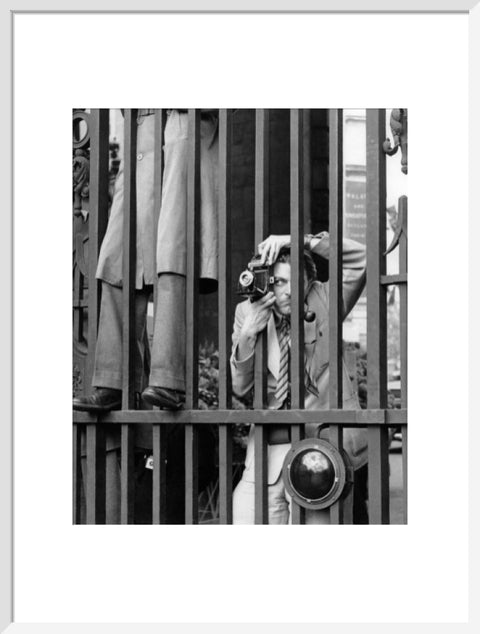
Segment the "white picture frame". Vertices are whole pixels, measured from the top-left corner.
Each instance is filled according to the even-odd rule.
[[[28,382],[26,382],[24,395],[18,382],[13,386],[13,375],[17,375],[16,354],[12,344],[18,316],[13,311],[12,300],[30,289],[16,285],[16,275],[13,266],[13,251],[12,228],[16,211],[14,194],[14,176],[12,167],[14,156],[22,150],[16,143],[11,124],[12,134],[4,134],[10,140],[4,143],[2,172],[4,185],[2,191],[4,212],[1,216],[2,262],[3,293],[8,299],[2,317],[2,350],[10,352],[2,355],[2,397],[3,423],[0,427],[0,474],[1,499],[2,505],[0,575],[0,631],[16,632],[28,629],[37,632],[50,632],[55,629],[63,632],[76,631],[94,632],[123,631],[158,631],[158,623],[135,623],[128,621],[113,623],[78,622],[78,615],[72,615],[72,623],[35,622],[15,620],[13,591],[15,580],[14,540],[15,536],[13,517],[15,505],[13,482],[13,456],[15,450],[16,460],[15,469],[19,468],[19,447],[14,443],[18,436],[16,426],[25,422],[17,419],[15,415],[14,388],[17,398],[29,398]],[[480,196],[475,186],[479,171],[479,162],[476,150],[480,127],[476,113],[480,112],[479,82],[480,70],[479,42],[480,38],[480,8],[475,0],[447,0],[432,2],[421,0],[406,2],[391,1],[387,3],[364,0],[360,3],[351,1],[293,2],[280,1],[275,2],[259,1],[251,3],[229,3],[228,8],[222,2],[209,2],[204,0],[199,8],[195,2],[162,2],[161,11],[185,11],[185,16],[211,11],[213,16],[218,12],[238,11],[248,13],[262,10],[274,14],[287,11],[296,14],[305,11],[359,15],[380,12],[398,14],[424,12],[428,16],[441,12],[451,15],[455,12],[468,12],[470,39],[469,62],[470,109],[469,128],[470,151],[469,156],[470,185],[469,190],[469,237],[464,249],[470,247],[470,317],[469,350],[478,350],[478,334],[474,326],[479,323],[478,304],[474,272],[477,266],[475,260],[475,236],[479,227],[478,212]],[[67,9],[59,3],[54,7],[27,9],[16,1],[10,3],[9,9],[2,9],[2,28],[5,53],[2,57],[2,67],[5,84],[9,86],[10,100],[2,99],[2,121],[15,123],[15,106],[13,94],[19,69],[13,56],[15,20],[18,16],[29,14],[39,19],[39,28],[43,28],[40,21],[63,12],[81,15],[82,11],[94,17],[104,15],[101,11],[118,13],[121,5],[134,14],[146,10],[158,12],[161,6],[158,2],[142,2],[140,7],[127,3],[101,0],[92,6],[86,5]],[[476,491],[474,478],[477,474],[475,449],[479,431],[474,423],[473,401],[478,373],[474,359],[475,352],[471,352],[469,369],[470,399],[469,425],[470,497],[470,555],[470,597],[469,616],[461,620],[465,627],[472,628],[475,622],[480,623],[474,592],[474,582],[478,580],[478,549],[474,537],[478,528],[478,505],[474,503]],[[232,614],[232,623],[183,622],[179,614],[179,620],[166,623],[159,621],[165,631],[181,630],[210,631],[214,629],[243,629],[245,622],[252,623],[252,613],[248,609],[249,598],[247,592],[239,601],[239,610],[243,611],[245,615]],[[265,621],[261,623],[262,630],[300,630],[317,629],[317,623],[336,630],[365,627],[366,621],[342,623],[323,622],[320,613],[318,621],[308,623],[302,622],[282,621],[280,615],[275,624]],[[409,47],[409,33],[388,32],[379,35],[379,48],[386,55],[398,48]],[[81,59],[82,46],[92,44],[82,40],[81,34],[72,34],[72,49],[60,53],[72,56],[72,61]],[[339,592],[344,592],[346,601],[353,590],[349,571],[345,570],[345,587],[339,588]],[[289,599],[284,593],[288,585],[288,579],[275,580],[282,595],[279,604]],[[391,82],[402,82],[401,69],[392,67],[392,75],[385,80]],[[450,134],[445,118],[445,130],[436,128],[424,131],[427,135]],[[48,193],[42,199],[42,206],[39,212],[48,214]],[[457,627],[454,621],[449,623],[440,619],[422,622],[443,623],[452,630]],[[35,151],[31,158],[36,170],[46,169],[37,159]],[[48,433],[48,417],[42,416],[35,424],[44,425]],[[379,627],[399,627],[392,614],[392,622],[385,622]],[[453,238],[447,226],[444,232],[446,246]],[[70,447],[56,446],[56,451],[71,455]],[[446,509],[454,510],[455,501],[446,500]],[[45,68],[45,85],[54,80]],[[34,136],[34,143],[41,145],[44,135]],[[32,417],[36,416],[36,403],[32,401],[31,408]],[[445,549],[455,548],[456,544],[446,542]],[[468,483],[462,478],[459,486],[465,489]],[[78,597],[78,609],[82,611],[82,597]],[[40,55],[42,51],[31,49],[31,55]],[[80,69],[76,66],[80,83],[82,70],[80,60]],[[48,94],[37,95],[38,99],[49,99]],[[32,521],[41,522],[46,520],[33,516]],[[441,529],[442,515],[439,511],[438,524]],[[352,533],[348,533],[348,539],[357,539]],[[30,464],[26,463],[21,469],[28,470]],[[432,51],[432,67],[434,63],[435,51]],[[467,271],[462,269],[457,273],[466,275]],[[69,579],[64,578],[62,582],[68,586]],[[398,600],[399,608],[403,600],[400,595]],[[33,117],[36,102],[32,102]],[[187,606],[189,599],[188,593],[185,600]],[[109,56],[109,48],[103,54]],[[339,557],[339,565],[345,565]],[[286,562],[286,571],[291,570]],[[430,462],[427,467],[435,468]],[[376,104],[388,106],[397,104]],[[137,106],[137,102],[127,105]],[[331,104],[342,106],[351,104]],[[459,580],[451,580],[454,585]],[[94,529],[101,532],[100,526]],[[447,156],[446,161],[454,159]],[[215,596],[216,588],[211,592]],[[457,613],[466,613],[460,609]],[[457,309],[462,312],[463,306]]]

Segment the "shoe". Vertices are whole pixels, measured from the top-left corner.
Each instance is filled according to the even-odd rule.
[[[82,397],[75,397],[73,400],[73,409],[77,411],[96,412],[105,412],[121,408],[122,395],[122,391],[120,390],[108,388],[98,388],[94,388],[92,396]]]
[[[181,409],[185,401],[185,394],[184,392],[168,388],[153,386],[148,386],[142,393],[143,400],[149,404],[159,407],[163,409],[175,411]]]

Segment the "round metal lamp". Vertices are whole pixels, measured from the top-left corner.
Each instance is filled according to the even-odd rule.
[[[341,452],[330,443],[316,438],[308,438],[293,444],[284,460],[282,473],[286,488],[292,498],[302,507],[313,510],[320,510],[328,507],[338,500],[341,496],[347,494],[353,481],[353,468],[345,451]]]

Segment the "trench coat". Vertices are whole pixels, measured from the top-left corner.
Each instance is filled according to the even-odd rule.
[[[309,310],[315,311],[316,319],[312,323],[304,322],[305,368],[308,374],[310,386],[306,386],[304,408],[310,410],[324,410],[329,408],[329,284],[316,281],[310,284],[306,300]],[[343,297],[344,307],[343,318],[346,317],[357,301],[365,285],[365,248],[355,241],[345,239],[343,243]],[[236,356],[239,336],[245,318],[249,299],[237,305],[236,309],[231,360],[232,388],[236,395],[242,397],[254,386],[254,353],[247,358],[239,361]],[[267,365],[268,373],[267,384],[268,408],[276,409],[280,406],[275,401],[275,392],[280,363],[280,350],[274,317],[272,313],[267,324]],[[355,469],[361,468],[367,461],[367,431],[362,429],[345,428],[343,435],[344,447]],[[290,444],[268,445],[268,484],[274,484],[280,475],[284,458],[290,448]],[[358,397],[352,385],[343,359],[343,409],[360,409]],[[243,480],[254,482],[254,439],[252,426],[249,435]],[[328,258],[329,250],[329,235],[322,232],[320,242],[313,251],[323,257]],[[304,427],[306,437],[316,437],[319,429],[318,424],[308,424]],[[324,429],[320,433],[320,438],[328,439],[328,431]]]
[[[137,132],[136,177],[137,201],[136,278],[135,285],[137,289],[154,284],[158,273],[168,272],[186,275],[186,249],[187,179],[188,151],[188,113],[175,110],[168,111],[165,133],[162,197],[157,236],[154,235],[154,161],[155,131],[153,110],[139,111]],[[200,129],[201,181],[200,194],[201,198],[200,221],[201,246],[200,251],[200,290],[215,290],[217,277],[218,225],[217,194],[218,190],[218,117],[212,112],[206,112],[202,114]],[[107,229],[99,255],[96,277],[114,286],[122,287],[124,171],[122,159],[115,184],[114,193]]]

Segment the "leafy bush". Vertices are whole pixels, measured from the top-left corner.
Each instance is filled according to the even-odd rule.
[[[219,367],[219,354],[214,344],[206,342],[199,347],[199,409],[218,409],[218,399],[219,389],[218,385]],[[235,447],[240,451],[246,449],[249,427],[247,424],[240,423],[234,425],[233,433],[234,451],[234,455],[236,452]],[[241,410],[248,409],[248,398],[245,402],[240,400],[234,395],[232,395],[232,409]]]
[[[367,352],[355,343],[350,343],[346,345],[346,349],[355,350],[356,356],[356,375],[354,376],[350,375],[350,379],[355,383],[356,381],[358,396],[361,409],[367,409],[367,395],[368,391],[367,384]],[[395,408],[395,398],[393,392],[387,391],[387,407],[391,409]]]

